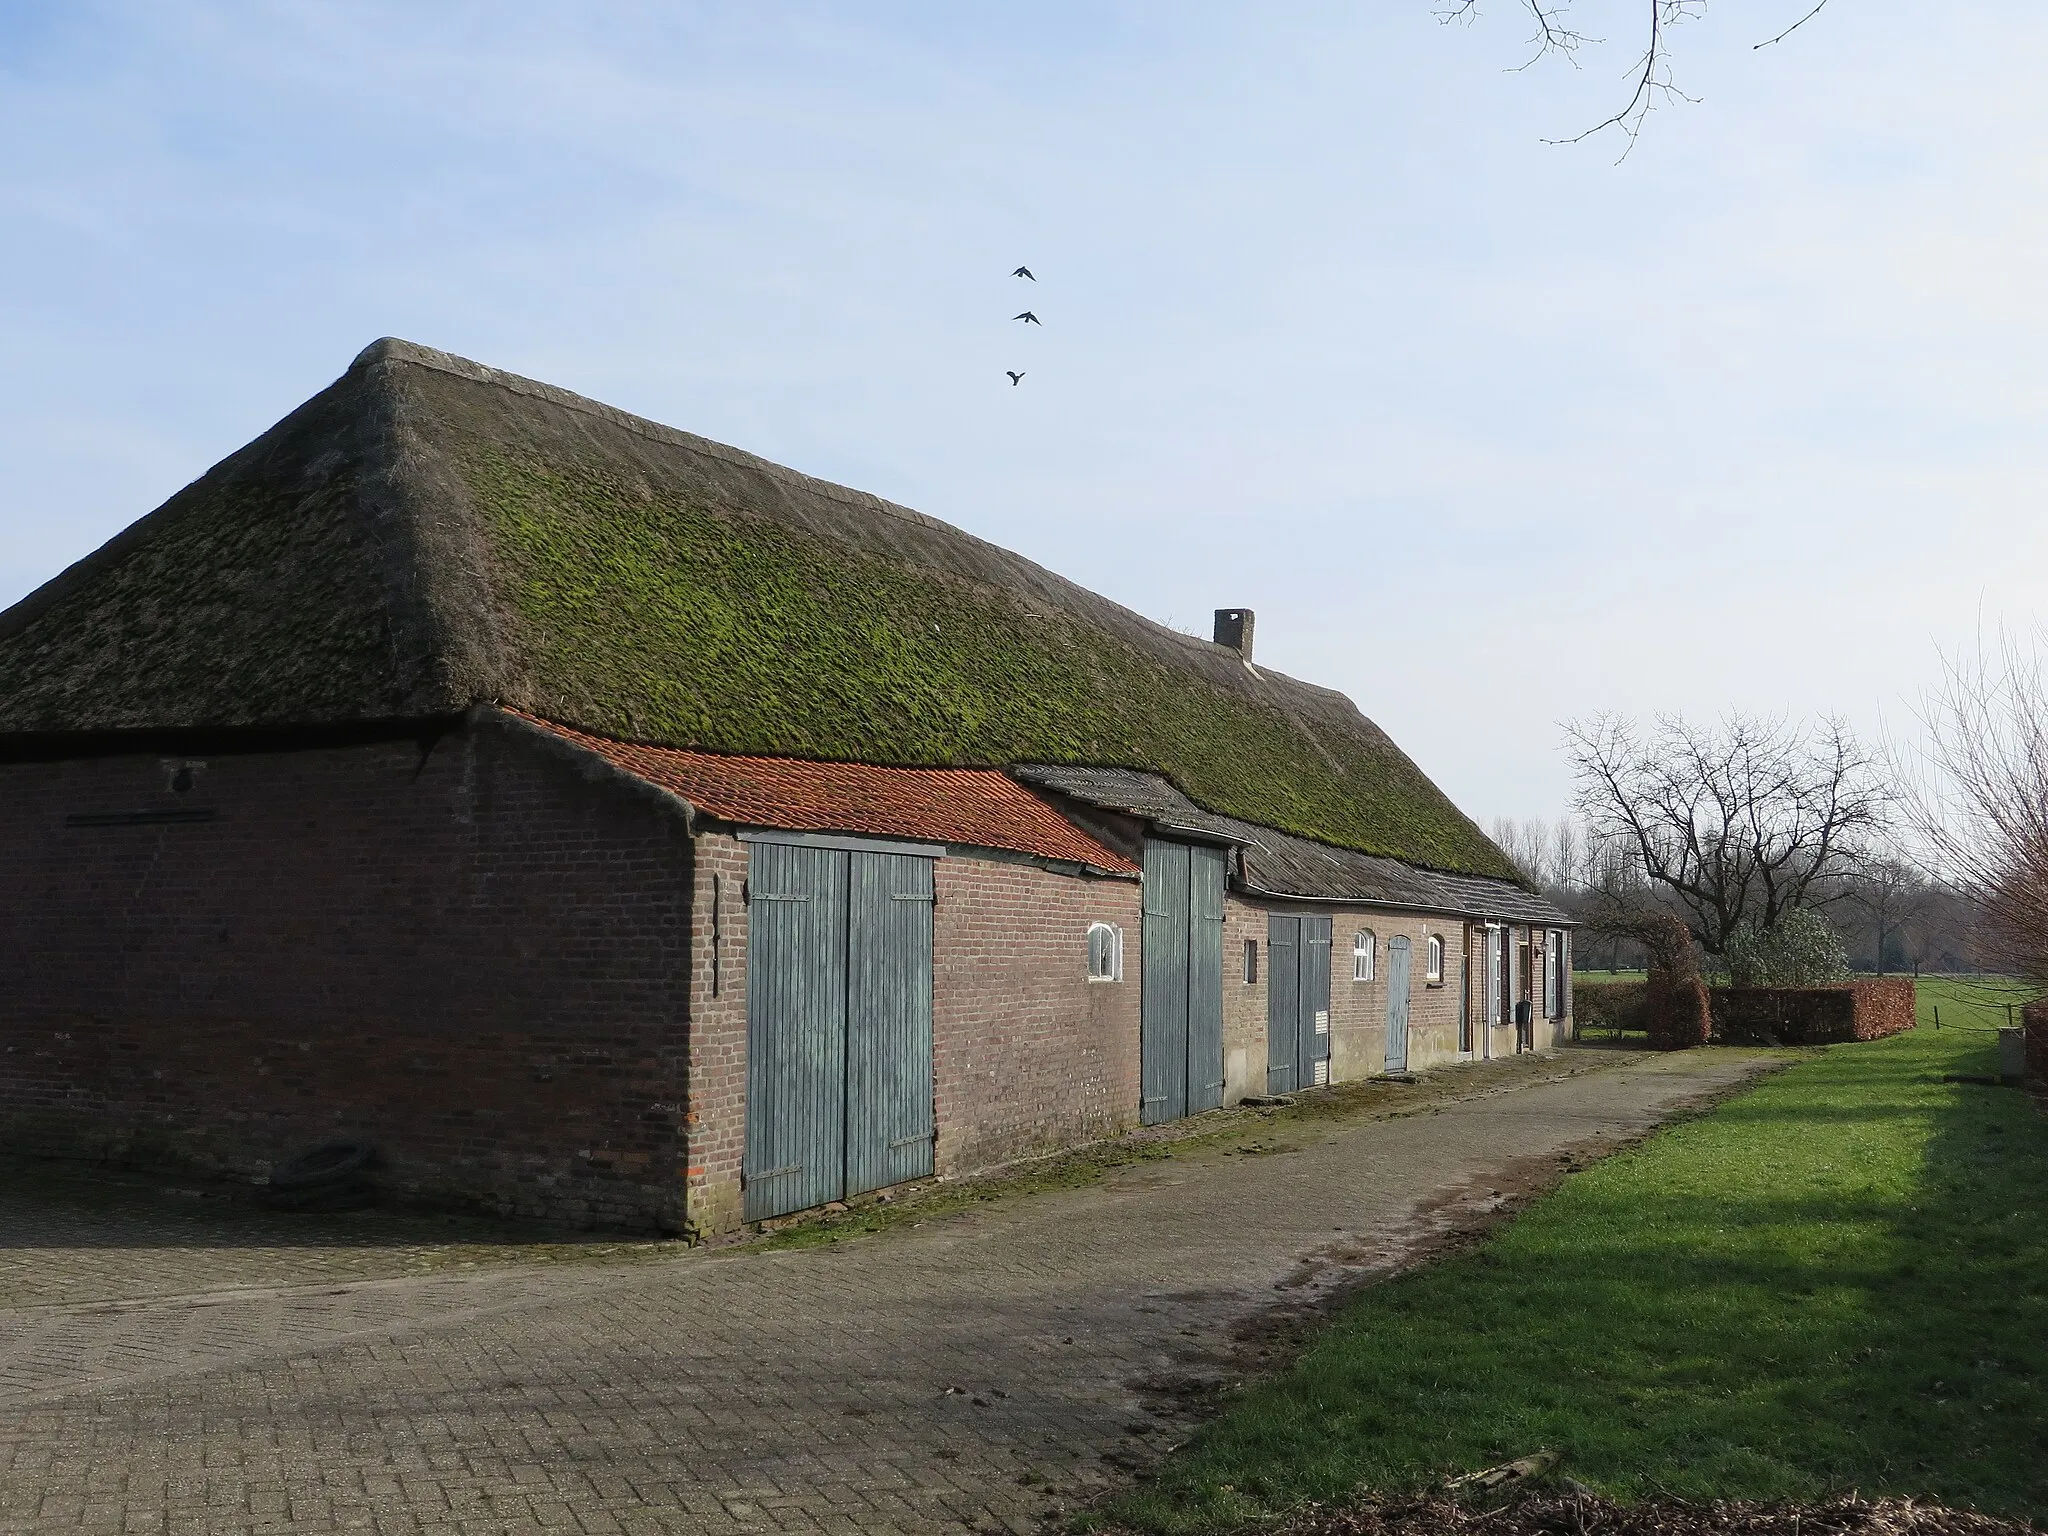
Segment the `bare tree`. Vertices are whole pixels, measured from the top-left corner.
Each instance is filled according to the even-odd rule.
[[[2038,642],[2028,648],[2008,638],[1995,651],[1980,644],[1974,656],[1946,661],[1944,680],[1923,704],[1923,723],[1927,726],[1926,771],[1917,777],[1912,798],[1913,818],[1938,873],[1975,902],[1995,953],[1987,958],[2034,981],[2048,983],[2048,668]]]
[[[1551,863],[1551,838],[1549,824],[1533,818],[1522,824],[1520,844],[1524,860],[1523,867],[1535,884],[1541,885],[1547,879]]]
[[[1896,857],[1880,857],[1866,860],[1845,883],[1843,894],[1846,904],[1861,913],[1871,929],[1873,970],[1883,976],[1891,943],[1920,909],[1926,892],[1925,879],[1911,865]]]
[[[1624,106],[1592,127],[1550,143],[1577,143],[1611,128],[1620,130],[1632,146],[1651,110],[1671,100],[1691,100],[1673,83],[1670,34],[1680,24],[1703,16],[1708,0],[1636,0],[1643,51],[1629,74],[1634,89]],[[1577,66],[1582,48],[1598,42],[1572,25],[1572,0],[1519,0],[1519,6],[1534,20],[1536,30],[1530,41],[1533,52],[1522,69],[1554,54]],[[1820,0],[1809,8],[1800,5],[1795,19],[1771,36],[1753,46],[1760,49],[1783,41],[1824,9],[1829,0]],[[1480,0],[1442,0],[1437,15],[1445,22],[1473,20],[1480,11]]]
[[[1577,823],[1568,817],[1560,817],[1556,823],[1552,837],[1553,853],[1550,874],[1550,884],[1567,892],[1576,889],[1580,883],[1580,832]]]
[[[1676,905],[1703,950],[1719,958],[1732,934],[1745,925],[1767,931],[1791,908],[1823,905],[1841,895],[1839,881],[1885,827],[1893,798],[1877,762],[1838,720],[1825,720],[1812,730],[1790,728],[1782,722],[1733,714],[1713,728],[1663,716],[1650,731],[1612,715],[1566,724],[1567,751],[1578,780],[1574,804],[1596,834],[1619,846],[1654,891]]]

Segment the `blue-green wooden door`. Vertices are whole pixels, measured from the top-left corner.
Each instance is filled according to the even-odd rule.
[[[846,1192],[857,1193],[929,1175],[933,1172],[933,860],[915,856],[855,852],[851,857],[848,954]]]
[[[763,842],[753,844],[749,875],[748,1074],[743,1216],[758,1221],[933,1172],[932,1036],[933,871],[930,857]]]
[[[1226,855],[1223,849],[1153,839],[1146,843],[1144,863],[1143,975],[1141,999],[1141,1122],[1157,1123],[1221,1105],[1223,1093],[1222,1028],[1223,943]]]
[[[1385,1070],[1390,1073],[1406,1072],[1408,1063],[1409,1047],[1408,1036],[1410,1001],[1411,941],[1403,935],[1389,940],[1387,948],[1386,983],[1387,993]]]
[[[846,1065],[847,851],[757,842],[752,849],[749,878],[748,1043],[747,1125],[743,1203],[745,1220],[758,1220],[838,1199],[844,1191],[844,1124]]]
[[[1305,917],[1269,914],[1268,939],[1268,1093],[1286,1093],[1328,1082],[1331,1047],[1330,1009],[1331,919],[1323,916]]]

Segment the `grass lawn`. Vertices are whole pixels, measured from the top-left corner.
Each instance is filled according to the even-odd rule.
[[[1941,1074],[1995,1072],[1995,1035],[1954,1027],[2003,1023],[2003,1003],[1972,983],[1922,981],[1919,1030],[1885,1041],[1812,1051],[1752,1092],[1577,1175],[1484,1248],[1362,1293],[1288,1374],[1245,1390],[1146,1485],[1104,1513],[1146,1531],[1208,1531],[1256,1521],[1303,1500],[1336,1498],[1359,1486],[1399,1492],[1549,1446],[1566,1452],[1566,1473],[1612,1496],[1818,1497],[1837,1490],[1916,1495],[2038,1521],[2048,1514],[2048,1120],[2017,1090],[1942,1083]],[[1937,1000],[1945,1029],[1928,1027]]]

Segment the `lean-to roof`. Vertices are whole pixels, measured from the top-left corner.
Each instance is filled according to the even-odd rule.
[[[920,767],[1001,767],[1024,760],[1161,773],[1205,811],[1429,868],[1514,879],[1505,857],[1369,719],[1341,694],[1245,664],[1234,652],[1155,624],[1012,553],[918,513],[538,383],[389,339],[366,350],[340,380],[87,560],[0,616],[0,734],[327,724],[449,715],[492,701],[611,738],[693,750]]]
[[[1517,884],[1493,877],[1449,874],[1310,840],[1233,818],[1209,815],[1159,775],[1133,771],[1022,765],[1012,770],[1019,779],[1089,807],[1136,816],[1164,832],[1181,831],[1229,843],[1240,849],[1240,878],[1251,893],[1278,897],[1384,906],[1490,920],[1565,926],[1575,921],[1551,902]]]
[[[531,716],[522,716],[529,724],[552,733],[677,796],[713,818],[741,826],[892,837],[1020,852],[1110,873],[1137,874],[1137,865],[1080,829],[1032,791],[1003,772],[990,769],[920,769],[709,753],[615,741]]]

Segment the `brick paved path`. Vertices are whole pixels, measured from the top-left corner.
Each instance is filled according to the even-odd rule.
[[[1179,1437],[1190,1402],[1246,1365],[1243,1323],[1393,1265],[1433,1232],[1470,1221],[1570,1148],[1640,1133],[1682,1103],[1742,1081],[1760,1062],[1731,1052],[1654,1057],[1395,1119],[1289,1127],[1252,1145],[1266,1156],[1215,1146],[1115,1171],[1100,1185],[994,1203],[875,1237],[802,1250],[727,1250],[622,1266],[482,1267],[468,1273],[232,1288],[174,1298],[0,1310],[0,1531],[830,1531],[1030,1530]]]

